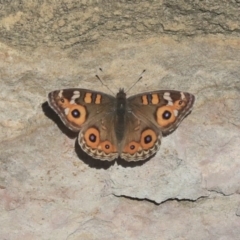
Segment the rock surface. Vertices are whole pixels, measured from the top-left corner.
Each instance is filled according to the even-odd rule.
[[[2,4],[0,26],[0,84],[1,88],[0,117],[0,207],[0,239],[66,239],[70,240],[81,239],[152,239],[239,239],[240,231],[240,150],[240,74],[239,3],[232,1],[198,3],[167,1],[150,3],[141,1],[114,3],[86,3],[78,1],[62,1],[54,4],[50,3],[21,2],[14,1],[7,4]],[[112,91],[117,92],[120,87],[128,88],[134,83],[145,68],[143,78],[131,91],[129,95],[149,90],[164,89],[174,89],[192,92],[197,98],[193,112],[184,120],[176,131],[162,140],[162,145],[157,155],[148,161],[136,164],[130,164],[120,161],[110,163],[94,160],[81,153],[76,143],[76,134],[69,131],[53,113],[46,102],[48,92],[56,89],[77,87],[109,92],[95,77],[97,73]]]

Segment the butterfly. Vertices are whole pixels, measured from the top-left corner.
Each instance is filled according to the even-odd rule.
[[[49,93],[48,98],[48,102],[50,106],[58,115],[66,126],[73,131],[79,132],[78,139],[78,143],[83,151],[93,158],[97,159],[110,161],[119,158],[129,161],[139,161],[148,159],[156,153],[160,148],[162,136],[167,135],[176,129],[182,120],[191,112],[195,99],[194,95],[186,92],[170,90],[161,90],[137,94],[127,98],[123,88],[119,90],[115,97],[105,93],[84,89],[73,88],[69,89],[57,90]]]

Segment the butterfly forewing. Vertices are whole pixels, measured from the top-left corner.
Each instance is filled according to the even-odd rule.
[[[135,95],[129,98],[129,104],[134,112],[138,115],[140,115],[148,121],[152,122],[164,135],[168,134],[175,130],[183,119],[191,112],[195,99],[194,95],[190,94],[191,93],[169,90],[161,90],[159,91],[148,92],[144,93]]]

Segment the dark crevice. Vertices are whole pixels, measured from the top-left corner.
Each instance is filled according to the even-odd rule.
[[[124,198],[136,201],[146,201],[158,206],[167,202],[173,201],[182,202],[197,202],[198,200],[208,198],[208,196],[201,196],[196,199],[188,199],[182,198],[184,199],[174,198],[169,198],[159,203],[153,200],[151,200],[146,198],[140,199],[142,198],[136,198],[124,195],[119,195],[113,194],[115,197]]]
[[[221,194],[219,195],[226,196],[230,196],[235,194],[237,193],[231,193],[227,194],[221,191],[215,190],[208,190],[209,192],[214,193]]]

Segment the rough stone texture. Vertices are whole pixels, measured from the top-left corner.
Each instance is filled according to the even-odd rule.
[[[239,239],[240,231],[240,151],[240,74],[239,1],[198,1],[126,2],[87,2],[65,0],[54,3],[31,1],[12,1],[1,3],[0,18],[0,84],[1,88],[0,117],[0,239],[66,239],[71,240],[84,239],[152,239]],[[97,73],[113,91],[117,92],[119,87],[129,88],[138,78],[143,69],[147,70],[142,79],[129,94],[156,89],[175,89],[188,91],[196,95],[197,100],[193,112],[186,118],[175,132],[163,139],[161,148],[157,155],[149,161],[136,164],[128,164],[122,161],[110,163],[90,159],[79,150],[75,140],[76,135],[67,130],[46,104],[46,96],[48,92],[58,88],[80,87],[109,92],[95,77]],[[103,69],[103,73],[98,71],[99,66]]]
[[[19,1],[6,1],[6,3],[1,3],[0,14],[0,40],[17,48],[34,48],[43,46],[49,46],[65,48],[71,48],[76,45],[81,49],[85,49],[109,38],[117,40],[121,42],[125,40],[135,41],[137,39],[146,39],[146,37],[158,37],[163,34],[182,36],[193,36],[212,33],[215,34],[233,35],[238,36],[240,31],[240,1],[236,0],[221,0],[221,2],[213,0],[205,1],[179,1],[173,0],[151,1],[104,1],[63,0],[52,3],[49,1],[33,1],[25,0]]]

